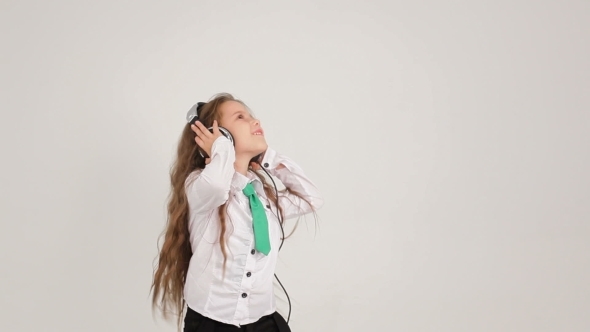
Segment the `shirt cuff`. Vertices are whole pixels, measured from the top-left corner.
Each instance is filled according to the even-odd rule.
[[[261,164],[263,168],[270,170],[274,170],[277,166],[281,162],[277,160],[276,155],[277,157],[277,152],[273,149],[269,147],[267,147],[267,149],[264,155]]]
[[[222,135],[215,139],[212,145],[211,151],[211,155],[212,155],[220,148],[219,145],[221,145],[229,143],[229,148],[233,147],[230,140],[226,137]]]

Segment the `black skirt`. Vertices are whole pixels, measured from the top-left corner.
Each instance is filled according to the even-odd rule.
[[[184,321],[184,332],[240,332],[244,331],[249,332],[290,332],[291,330],[282,316],[277,312],[261,318],[257,321],[253,323],[243,325],[240,327],[233,325],[221,323],[204,316],[193,310],[189,307],[187,307],[187,312]]]

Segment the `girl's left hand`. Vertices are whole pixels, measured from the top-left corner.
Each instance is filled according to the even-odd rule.
[[[250,166],[253,169],[251,170],[257,171],[261,169],[260,165],[258,163],[252,162],[251,161]],[[275,168],[278,170],[279,170],[286,167],[281,163]]]
[[[261,165],[256,162],[250,162],[250,166],[252,170],[257,171],[261,169]],[[259,155],[258,161],[261,162],[262,162],[263,159],[266,151]],[[280,164],[275,168],[278,170],[286,167],[282,164]]]
[[[250,168],[251,166],[252,170],[257,171],[261,169],[260,165],[258,163],[254,162],[250,162]]]
[[[251,166],[252,170],[257,171],[261,169],[261,165],[256,162],[252,161],[250,163],[250,168]],[[257,160],[260,164],[262,162],[264,155],[266,151],[257,156]]]

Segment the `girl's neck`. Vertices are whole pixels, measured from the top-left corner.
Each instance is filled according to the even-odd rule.
[[[250,161],[252,157],[245,157],[239,158],[237,157],[234,163],[234,167],[236,171],[246,176],[249,168]]]

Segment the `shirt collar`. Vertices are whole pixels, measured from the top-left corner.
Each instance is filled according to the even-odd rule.
[[[241,192],[245,188],[248,183],[252,183],[257,192],[262,188],[262,184],[260,180],[254,173],[249,171],[246,175],[244,175],[238,172],[235,172],[232,180],[231,187],[235,190]]]

